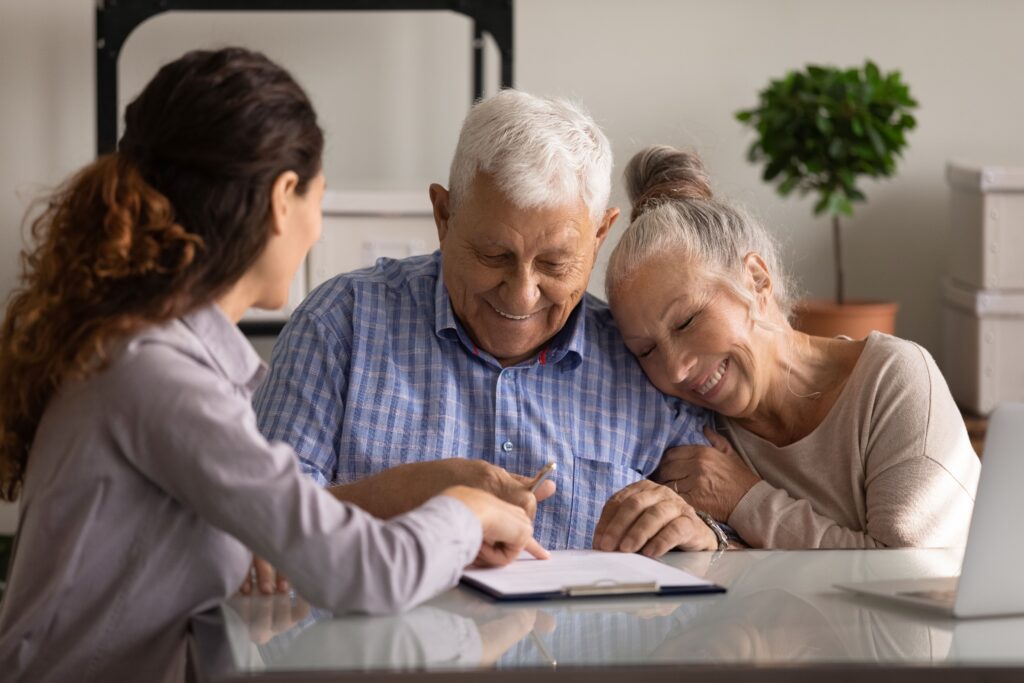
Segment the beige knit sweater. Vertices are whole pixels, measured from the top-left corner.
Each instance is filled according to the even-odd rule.
[[[727,521],[754,548],[855,548],[897,546],[944,547],[964,544],[981,466],[943,377],[930,354],[919,345],[880,333],[871,334],[840,396],[820,426],[798,442],[780,448],[720,416],[717,421],[721,431],[751,469],[763,478],[742,498]]]

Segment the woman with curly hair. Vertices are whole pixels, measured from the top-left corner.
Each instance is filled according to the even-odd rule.
[[[247,308],[283,306],[292,276],[321,230],[323,136],[306,95],[287,72],[261,55],[240,49],[191,52],[162,68],[126,110],[125,130],[117,151],[87,166],[53,194],[33,229],[36,246],[23,256],[22,286],[11,297],[0,333],[0,492],[5,500],[21,499],[21,517],[0,618],[0,654],[5,676],[20,680],[182,680],[187,618],[218,603],[240,586],[254,551],[288,574],[298,591],[313,603],[338,611],[390,612],[419,602],[454,584],[468,562],[506,563],[524,549],[543,557],[525,512],[478,490],[452,486],[407,514],[383,522],[337,499],[300,473],[291,448],[266,441],[257,430],[249,399],[265,369],[235,325]]]

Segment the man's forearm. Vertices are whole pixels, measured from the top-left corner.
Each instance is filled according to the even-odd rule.
[[[376,517],[387,519],[412,510],[451,486],[462,485],[485,490],[503,500],[523,508],[531,518],[535,515],[537,497],[529,490],[529,478],[511,474],[503,469],[479,459],[449,458],[400,465],[351,483],[332,486],[327,489],[338,499],[358,506]],[[554,487],[550,484],[547,490],[541,486],[541,500],[552,494]]]
[[[339,500],[353,504],[381,519],[388,519],[414,509],[449,486],[461,483],[443,460],[400,465],[351,483],[330,486],[328,490]]]

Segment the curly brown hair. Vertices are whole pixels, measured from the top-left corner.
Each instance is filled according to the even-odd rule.
[[[235,47],[213,51],[194,51],[163,67],[125,111],[125,129],[115,154],[104,156],[77,173],[47,198],[42,213],[32,222],[31,237],[35,246],[21,253],[21,284],[11,295],[0,332],[0,499],[15,500],[19,495],[35,433],[47,404],[65,382],[81,380],[107,365],[119,341],[142,328],[176,318],[223,295],[255,262],[270,238],[270,190],[279,174],[292,170],[299,176],[299,194],[320,171],[324,139],[308,97],[287,71],[260,54]]]

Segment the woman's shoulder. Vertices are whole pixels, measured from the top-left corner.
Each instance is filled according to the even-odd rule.
[[[918,380],[927,382],[928,379],[937,368],[934,359],[927,349],[915,342],[880,332],[873,332],[866,338],[861,360],[864,366],[861,370],[866,370],[868,375],[889,380]]]
[[[959,414],[942,374],[929,351],[919,343],[876,332],[868,336],[862,359],[863,363],[857,373],[861,394],[861,406],[866,407],[873,422],[902,424],[909,429],[927,429],[933,424],[936,413],[957,423]]]
[[[125,340],[112,352],[110,364],[97,376],[100,393],[127,408],[163,404],[174,396],[198,391],[204,385],[223,385],[222,390],[230,394],[226,381],[222,382],[217,360],[210,351],[181,320],[174,320],[145,328]]]

